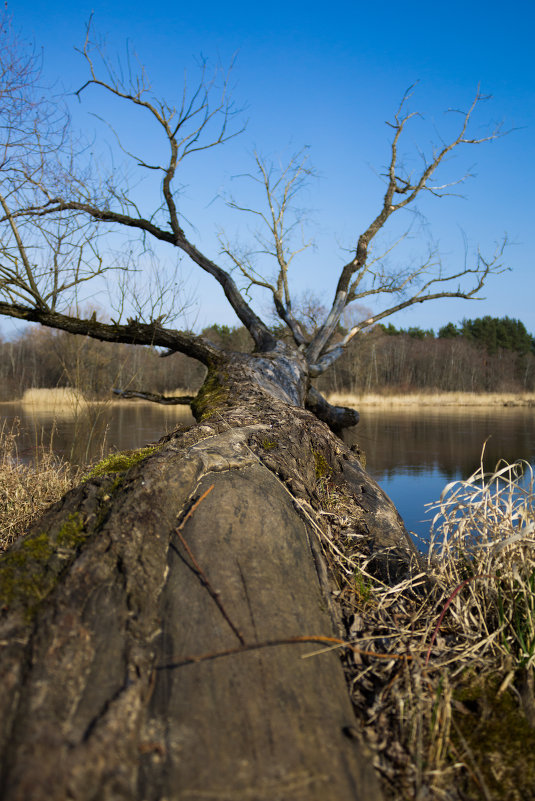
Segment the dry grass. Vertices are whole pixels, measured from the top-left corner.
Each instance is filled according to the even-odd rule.
[[[37,413],[41,412],[52,413],[56,416],[69,417],[86,413],[91,409],[95,409],[103,406],[124,405],[126,400],[117,398],[112,395],[98,399],[88,399],[80,390],[71,388],[31,388],[26,390],[20,402],[26,407]],[[165,392],[164,396],[181,397],[195,395],[197,390],[190,390],[182,388]],[[128,403],[144,404],[154,406],[153,402],[137,398],[129,398]]]
[[[21,403],[26,406],[31,406],[37,409],[68,410],[76,410],[81,404],[86,403],[83,394],[78,390],[70,388],[33,388],[25,390]]]
[[[33,522],[54,502],[58,500],[70,489],[74,486],[81,474],[81,470],[76,469],[53,454],[50,448],[40,449],[36,463],[25,464],[20,461],[17,447],[18,427],[16,423],[10,430],[4,425],[0,430],[0,552],[6,549],[11,542],[24,533]]]
[[[535,406],[535,393],[469,393],[457,392],[415,393],[408,392],[404,394],[344,394],[333,393],[326,395],[329,402],[335,405],[340,405],[352,407],[370,406],[389,407],[400,407],[431,406],[439,408],[446,407],[449,413],[453,408],[464,407],[513,406]]]
[[[533,471],[529,463],[518,462],[512,465],[503,463],[492,475],[485,475],[482,467],[467,481],[454,482],[446,487],[435,511],[429,555],[429,570],[445,590],[453,587],[461,589],[448,607],[450,622],[469,634],[471,653],[484,660],[488,655],[504,664],[513,661],[516,665],[532,669],[535,663],[535,491]]]
[[[196,396],[198,389],[178,387],[178,388],[164,392],[164,395],[169,396],[183,397],[184,396]]]
[[[362,723],[362,736],[374,753],[374,763],[382,778],[388,799],[535,799],[535,705],[533,689],[535,656],[535,486],[529,464],[501,465],[493,475],[485,475],[481,469],[468,480],[448,485],[436,507],[430,552],[423,560],[422,571],[394,586],[380,582],[374,573],[364,535],[352,531],[343,499],[332,494],[325,508],[329,525],[322,524],[328,558],[335,567],[348,636],[354,650],[348,652],[346,667],[355,708]]]
[[[98,405],[87,400],[79,390],[68,388],[33,388],[25,390],[21,403],[25,411],[31,413],[33,417],[69,421],[78,421],[86,417]]]

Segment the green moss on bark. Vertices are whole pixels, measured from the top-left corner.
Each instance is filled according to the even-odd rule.
[[[210,417],[217,411],[220,406],[224,404],[228,397],[228,392],[223,385],[224,377],[219,373],[209,373],[204,382],[197,395],[191,403],[191,409],[197,421],[201,422]]]
[[[331,476],[333,472],[332,468],[323,454],[319,451],[312,449],[312,454],[314,458],[315,466],[315,474],[317,479],[327,478]]]
[[[84,480],[86,480],[116,473],[125,472],[133,466],[154,453],[160,447],[156,445],[154,446],[149,446],[135,450],[128,450],[111,454],[101,461],[85,476]]]
[[[15,605],[20,606],[24,609],[24,616],[28,623],[32,618],[39,604],[54,588],[66,564],[70,562],[86,537],[82,517],[78,514],[73,514],[68,516],[55,537],[46,532],[31,534],[19,541],[16,546],[4,554],[0,559],[0,607],[9,608]]]

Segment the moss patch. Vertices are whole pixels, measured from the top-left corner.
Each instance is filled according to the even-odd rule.
[[[84,531],[83,520],[80,514],[75,513],[68,516],[57,535],[56,542],[59,547],[75,550],[85,540],[86,536]]]
[[[81,514],[73,513],[66,518],[56,535],[43,532],[34,533],[20,539],[15,546],[0,557],[0,608],[8,609],[14,606],[23,606],[25,621],[30,622],[42,600],[46,598],[56,585],[60,576],[74,557],[78,549],[87,537]]]
[[[27,620],[31,618],[38,604],[48,594],[55,584],[56,576],[53,570],[49,570],[49,562],[54,552],[54,547],[46,533],[40,533],[21,540],[17,548],[6,553],[0,560],[0,606],[9,607],[16,603],[21,603],[25,608]]]
[[[354,573],[354,592],[359,605],[365,606],[368,604],[372,603],[373,607],[377,605],[372,592],[372,580],[366,576],[357,568]]]
[[[191,403],[191,409],[197,421],[200,422],[210,417],[227,399],[228,393],[223,384],[224,376],[218,373],[208,373],[204,382],[197,395]]]
[[[470,768],[474,760],[492,798],[506,799],[510,801],[522,801],[535,798],[535,730],[530,727],[512,691],[508,690],[497,696],[501,677],[491,676],[479,676],[473,671],[467,671],[460,687],[455,693],[456,700],[461,702],[465,712],[456,711],[454,719],[459,732],[452,730],[452,740],[458,752],[463,755]],[[468,791],[468,797],[480,800],[482,792],[473,782]],[[469,747],[472,755],[466,755],[463,737]]]
[[[108,456],[96,465],[92,469],[83,479],[86,480],[102,476],[126,471],[158,450],[159,446],[149,446],[135,450],[128,450],[112,454]]]
[[[272,450],[278,447],[278,443],[276,441],[268,439],[264,439],[261,441],[261,445],[264,450]]]
[[[331,467],[323,454],[319,451],[312,449],[312,454],[314,458],[315,468],[315,475],[318,480],[323,478],[330,477],[333,471]]]

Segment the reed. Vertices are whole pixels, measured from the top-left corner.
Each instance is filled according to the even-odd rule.
[[[31,406],[40,409],[65,409],[69,410],[76,409],[85,402],[83,394],[78,390],[71,388],[32,388],[26,390],[21,400],[22,404],[26,406]]]
[[[98,449],[103,453],[106,449],[107,425],[107,417],[109,409],[113,403],[111,396],[106,400],[99,401],[89,400],[79,388],[32,388],[25,391],[22,399],[22,403],[25,410],[30,410],[35,422],[43,418],[56,422],[67,421],[73,428],[73,442],[69,455],[69,461],[76,464],[86,464],[90,459],[91,453]]]
[[[428,393],[408,392],[403,394],[351,394],[331,393],[327,394],[327,398],[331,404],[355,407],[406,407],[411,408],[419,406],[448,407],[448,411],[460,407],[517,406],[535,406],[535,393],[484,393],[444,392]]]
[[[83,471],[71,465],[53,454],[51,447],[38,449],[36,461],[26,464],[21,461],[18,449],[19,425],[17,420],[10,429],[4,424],[0,429],[0,552],[6,549],[13,541],[26,532],[33,522],[53,503],[58,500],[77,483]]]

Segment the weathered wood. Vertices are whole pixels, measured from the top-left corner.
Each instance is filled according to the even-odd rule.
[[[200,401],[207,412],[215,404],[219,410],[190,431],[169,436],[155,453],[123,473],[92,479],[73,491],[0,561],[0,666],[3,693],[0,699],[1,788],[5,801],[98,800],[264,799],[338,801],[381,798],[369,758],[357,741],[344,735],[355,722],[339,660],[333,651],[302,658],[318,647],[302,643],[282,644],[191,662],[196,657],[247,645],[302,636],[332,635],[333,629],[319,551],[300,509],[317,501],[318,470],[353,496],[356,517],[366,526],[371,542],[403,549],[406,537],[394,508],[347,448],[312,414],[267,394],[263,387],[227,403],[231,380],[224,388],[213,387]],[[31,581],[9,585],[9,576],[31,555]],[[178,536],[177,529],[194,500],[211,484],[215,487],[186,521]]]
[[[145,755],[141,772],[143,799],[203,797],[225,799],[336,799],[380,798],[369,759],[343,731],[355,724],[339,659],[332,651],[305,658],[320,647],[309,644],[286,644],[158,671],[144,736],[156,746]],[[308,635],[332,635],[332,627],[321,595],[305,527],[283,486],[262,465],[254,464],[242,469],[203,478],[199,492],[215,481],[215,487],[185,527],[184,536],[220,598],[227,613],[247,644]],[[162,596],[163,627],[156,660],[162,665],[176,663],[188,656],[215,653],[241,644],[190,565],[188,557],[178,540],[169,551],[169,572]],[[183,615],[184,598],[188,598],[188,613]]]

